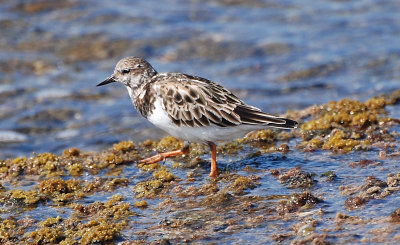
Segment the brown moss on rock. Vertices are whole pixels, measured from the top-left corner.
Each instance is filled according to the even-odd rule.
[[[17,238],[16,236],[19,235],[16,231],[17,225],[16,221],[13,219],[6,219],[0,221],[0,243],[3,244],[7,244],[7,242],[11,242],[11,240]]]
[[[153,174],[153,179],[149,180],[147,180],[137,183],[133,189],[133,190],[136,194],[136,198],[141,198],[145,197],[148,198],[152,198],[156,197],[159,193],[167,187],[169,186],[169,182],[170,182],[176,179],[176,177],[171,173],[169,171],[165,166],[161,166],[159,170],[155,170]]]
[[[352,210],[360,208],[362,206],[368,202],[368,199],[364,197],[354,196],[347,198],[345,202],[345,205],[348,210]]]
[[[397,209],[393,212],[391,213],[390,217],[390,221],[394,223],[400,223],[400,208]]]
[[[118,187],[123,186],[127,186],[129,182],[127,178],[111,178],[109,179],[96,177],[93,181],[87,182],[84,186],[83,190],[87,193],[92,193],[98,191],[113,191]]]
[[[276,209],[279,215],[284,215],[288,213],[296,212],[300,209],[309,209],[311,208],[322,201],[322,200],[314,196],[309,192],[304,192],[300,194],[296,193],[295,193],[288,197],[288,198],[289,199],[280,201]]]
[[[89,244],[104,243],[110,241],[119,236],[122,229],[126,226],[125,222],[115,224],[111,224],[104,220],[96,221],[98,220],[92,220],[87,223],[83,224],[79,224],[78,234],[82,237],[80,240],[80,244],[86,245]]]
[[[0,197],[0,203],[6,203],[9,201],[20,201],[27,205],[32,205],[38,203],[41,199],[42,201],[43,197],[41,197],[37,190],[29,190],[25,191],[21,190],[11,190],[10,192],[5,195]],[[7,197],[11,198],[7,200]]]
[[[110,168],[114,168],[115,166],[120,164],[124,162],[123,158],[120,156],[113,153],[108,153],[100,162],[98,166],[99,166],[100,169],[103,169],[108,167]]]
[[[102,154],[95,156],[95,162],[92,162],[92,168],[103,169],[107,168],[109,169],[113,169],[119,165],[131,163],[139,159],[139,155],[137,151],[134,143],[130,141],[123,141],[117,144],[116,144],[108,151],[102,153]]]
[[[144,198],[142,197],[150,198],[154,198],[164,187],[164,185],[162,181],[160,180],[150,180],[148,181],[140,182],[134,186],[133,190],[135,193],[136,198]]]
[[[54,226],[58,224],[62,221],[62,218],[58,216],[56,217],[52,217],[38,223],[38,226],[41,227],[50,227]]]
[[[328,171],[326,172],[322,174],[321,173],[321,177],[325,179],[326,182],[330,182],[335,180],[337,177],[337,176],[334,171]]]
[[[62,154],[64,157],[68,157],[68,158],[72,157],[76,157],[80,155],[81,154],[81,150],[75,147],[73,148],[69,148],[64,150]]]
[[[279,175],[278,178],[281,184],[287,185],[290,188],[308,188],[312,186],[317,182],[313,178],[313,174],[302,171],[300,167],[295,167],[297,168],[292,168],[287,171],[286,172]]]
[[[148,202],[145,200],[140,200],[142,201],[138,201],[134,203],[134,206],[140,208],[147,208],[148,206]]]
[[[369,131],[377,132],[375,131],[393,120],[389,117],[384,117],[385,107],[388,104],[384,97],[379,97],[370,99],[364,103],[355,100],[345,99],[338,102],[333,101],[321,106],[319,110],[314,110],[312,114],[313,118],[307,122],[303,123],[300,130],[304,140],[300,147],[307,151],[312,151],[318,149],[341,151],[347,152],[354,150],[364,149],[373,143],[388,137],[389,133],[384,134],[383,138],[371,137]]]
[[[233,191],[236,194],[243,194],[245,190],[252,189],[253,189],[260,184],[256,181],[260,178],[257,178],[257,177],[253,175],[249,177],[242,176],[238,176],[228,188],[228,189]]]
[[[324,144],[322,145],[322,149],[329,150],[339,150],[350,151],[362,145],[366,145],[367,143],[357,140],[350,138],[350,136],[344,132],[345,131],[338,129],[336,129],[331,132],[331,134],[326,137],[325,140]]]
[[[201,204],[207,206],[207,207],[220,208],[224,208],[230,205],[234,200],[234,199],[233,195],[223,190],[220,191],[214,194],[209,195],[205,197],[201,200]]]
[[[365,167],[369,165],[379,165],[382,163],[369,159],[360,159],[362,160],[351,162],[349,165],[353,168],[354,168],[358,166],[359,167]]]
[[[61,229],[60,227],[50,228],[52,227],[43,227],[38,230],[36,230],[32,232],[27,235],[27,238],[30,244],[56,244],[63,240],[64,236],[64,234]]]
[[[22,158],[8,159],[1,164],[0,172],[8,181],[16,177],[22,177],[25,175],[37,175],[48,178],[61,176],[65,175],[65,170],[71,171],[71,173],[75,175],[79,175],[83,172],[83,168],[76,164],[78,164],[80,154],[74,153],[77,149],[76,150],[66,149],[61,157],[51,153],[43,153],[35,155],[29,158],[23,157]]]
[[[243,145],[241,142],[241,140],[235,140],[237,141],[227,142],[226,142],[217,146],[217,154],[225,155],[230,154],[237,154],[239,151],[244,149]]]
[[[40,183],[39,191],[43,194],[53,196],[64,193],[71,193],[82,188],[80,184],[80,181],[76,180],[69,180],[65,181],[61,179],[51,179],[49,180],[45,180]]]
[[[218,186],[215,182],[211,183],[207,183],[199,187],[192,186],[194,185],[189,186],[185,189],[180,185],[176,186],[173,190],[176,196],[180,198],[185,198],[192,197],[197,198],[198,196],[202,196],[214,194],[218,192],[220,190]]]
[[[127,226],[127,220],[136,213],[130,211],[130,204],[122,201],[122,196],[118,195],[114,195],[106,203],[96,202],[88,205],[78,204],[72,204],[71,206],[76,212],[72,215],[79,218],[73,218],[63,219],[59,217],[51,217],[38,223],[38,229],[25,235],[20,241],[24,244],[94,244],[99,243],[104,244],[111,241],[119,236],[120,232]],[[14,222],[14,226],[7,223],[7,228],[4,224],[4,229],[14,229],[18,224]],[[0,224],[0,235],[2,231]],[[10,235],[10,232],[4,235]],[[13,237],[9,236],[10,240]]]
[[[36,204],[42,201],[52,200],[58,204],[66,204],[75,200],[81,199],[89,195],[94,194],[95,191],[104,191],[108,192],[113,191],[118,187],[124,186],[128,186],[128,179],[124,178],[112,178],[108,179],[98,178],[93,181],[87,182],[76,179],[70,179],[65,181],[59,178],[57,179],[51,179],[42,181],[32,189],[28,190],[24,190],[14,189],[0,193],[0,203],[7,204],[29,206]]]
[[[66,167],[68,171],[68,173],[72,176],[81,176],[83,174],[84,170],[84,168],[82,164],[80,163],[75,163],[71,165],[69,165]]]
[[[52,199],[54,202],[61,203],[69,202],[77,199],[84,198],[85,194],[82,189],[83,189],[81,181],[72,179],[65,181],[61,179],[52,179],[46,180],[41,182],[38,189],[40,193],[46,196],[46,198]]]
[[[280,145],[274,150],[284,153],[285,153],[289,152],[289,148],[290,149],[288,145],[289,144],[284,143]]]
[[[124,153],[133,150],[137,149],[136,148],[135,144],[131,141],[123,141],[113,145],[113,150],[117,152],[122,152]]]
[[[269,129],[264,129],[266,130],[258,130],[250,133],[243,139],[245,143],[246,142],[254,142],[271,143],[275,142],[277,140],[277,136],[275,132],[273,130]]]
[[[314,119],[301,125],[301,131],[319,131],[330,130],[339,126],[342,127],[352,127],[361,128],[365,127],[369,125],[378,123],[378,121],[382,120],[374,109],[377,109],[374,107],[369,109],[368,105],[376,105],[371,100],[368,104],[353,100],[348,99],[344,99],[338,102],[333,101],[326,104],[321,107],[324,108],[320,111],[318,116]]]
[[[400,173],[396,174],[389,174],[386,181],[380,180],[373,176],[370,176],[365,179],[365,183],[356,187],[346,186],[340,188],[342,195],[349,196],[346,201],[345,205],[349,210],[358,209],[373,199],[382,199],[396,192],[400,191]]]
[[[175,138],[172,136],[168,136],[163,138],[158,142],[154,142],[156,143],[156,148],[159,152],[163,152],[168,151],[180,149],[184,147],[184,142]]]
[[[164,167],[163,166],[160,170],[154,171],[153,176],[156,179],[158,179],[162,181],[163,182],[169,182],[175,179],[176,177]]]
[[[115,190],[117,187],[128,186],[129,182],[130,181],[126,178],[113,178],[105,180],[101,186],[101,190],[104,191],[108,192],[115,191]]]
[[[98,219],[107,219],[116,221],[119,220],[123,220],[137,214],[130,210],[130,204],[122,201],[123,197],[119,194],[115,194],[106,202],[101,202],[97,201],[93,203],[88,205],[78,204],[71,204],[72,208],[76,211],[74,214],[76,216],[86,215]]]

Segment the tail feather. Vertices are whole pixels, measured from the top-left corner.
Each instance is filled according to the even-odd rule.
[[[297,128],[298,123],[296,121],[289,119],[283,118],[279,118],[285,120],[285,123],[283,124],[268,123],[268,127],[269,126],[277,128],[288,129]]]
[[[242,106],[237,106],[234,110],[234,112],[238,114],[243,124],[258,125],[266,125],[272,127],[286,129],[297,128],[298,123],[295,121],[290,119],[278,117],[263,112],[257,108],[244,105]]]

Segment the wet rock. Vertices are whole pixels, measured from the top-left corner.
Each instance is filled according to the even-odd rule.
[[[333,63],[329,63],[320,65],[306,69],[294,71],[286,75],[285,75],[278,80],[282,81],[287,82],[303,79],[308,79],[318,77],[323,77],[342,69],[343,69],[345,64],[342,62],[337,62]]]
[[[234,198],[230,193],[224,191],[220,191],[215,194],[212,194],[205,197],[201,202],[202,204],[207,206],[209,207],[222,208],[226,207],[233,202]]]
[[[271,143],[276,141],[277,139],[276,133],[270,129],[265,129],[267,130],[260,130],[252,132],[247,135],[246,136],[244,140],[246,141],[244,142],[254,142]]]
[[[312,111],[313,115],[313,119],[301,125],[301,131],[304,141],[301,146],[307,151],[313,151],[320,148],[327,150],[331,150],[339,152],[346,152],[356,150],[367,149],[372,143],[381,142],[394,141],[393,137],[383,126],[394,122],[395,120],[389,117],[384,117],[384,109],[387,103],[384,96],[373,98],[368,100],[364,103],[347,99],[344,99],[338,102],[331,102],[325,105],[321,106],[319,110]]]
[[[229,189],[231,189],[236,194],[243,194],[245,190],[249,189],[253,189],[259,184],[257,180],[260,179],[253,175],[253,176],[248,177],[242,176],[237,177],[234,181]]]
[[[38,123],[55,124],[59,124],[67,121],[79,115],[79,113],[77,110],[69,109],[50,109],[48,110],[43,110],[38,112],[31,116],[27,116],[23,117],[18,120],[19,123],[38,122]]]
[[[308,188],[312,186],[317,182],[313,178],[313,174],[302,171],[300,167],[296,167],[296,168],[289,169],[288,171],[284,173],[279,175],[278,178],[281,184],[287,185],[290,188]]]
[[[282,144],[278,147],[276,149],[277,151],[285,153],[289,151],[289,146],[285,143],[283,144]]]
[[[358,209],[359,208],[368,202],[368,199],[362,197],[354,196],[355,197],[350,197],[346,199],[345,204],[346,208],[350,210]]]
[[[337,176],[334,171],[328,171],[326,172],[322,174],[321,173],[321,177],[325,179],[326,182],[330,182],[335,180],[337,177]]]
[[[314,196],[309,192],[304,192],[300,194],[296,193],[295,193],[289,197],[286,201],[284,200],[279,203],[276,209],[278,214],[281,215],[286,215],[284,214],[295,212],[301,208],[303,209],[307,209],[312,207],[316,204],[321,202],[322,200]]]
[[[379,165],[382,163],[373,160],[367,159],[361,159],[363,160],[352,162],[351,161],[350,166],[354,168],[358,166],[361,167],[365,167],[369,165]]]
[[[30,74],[37,75],[43,75],[55,69],[56,69],[56,65],[54,61],[39,58],[34,60],[14,59],[9,59],[0,61],[0,71],[3,73],[21,73],[26,75]]]
[[[380,180],[373,176],[366,177],[365,184],[356,187],[350,188],[352,187],[346,187],[342,188],[342,193],[345,195],[352,195],[346,199],[345,206],[350,210],[357,209],[361,207],[368,202],[373,199],[382,199],[400,190],[399,184],[400,176],[399,174],[393,175],[395,174],[389,174],[386,181]]]
[[[396,209],[393,213],[391,213],[390,217],[390,221],[394,223],[400,223],[400,208]]]

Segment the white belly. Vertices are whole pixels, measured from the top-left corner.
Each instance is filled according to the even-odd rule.
[[[162,109],[163,106],[160,98],[155,103],[155,108],[152,113],[152,114],[148,116],[148,120],[158,127],[165,131],[169,134],[179,139],[191,142],[196,142],[203,143],[209,141],[214,142],[218,141],[231,140],[243,137],[249,132],[254,130],[264,128],[259,126],[242,125],[231,127],[208,126],[204,127],[194,126],[195,127],[185,126],[178,126],[172,122],[167,113]]]

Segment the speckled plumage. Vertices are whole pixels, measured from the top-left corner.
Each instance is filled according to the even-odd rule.
[[[290,129],[297,127],[297,122],[289,119],[274,116],[263,112],[258,108],[248,105],[226,89],[214,82],[203,78],[180,73],[157,73],[151,65],[143,59],[135,57],[128,57],[118,61],[113,74],[98,86],[114,82],[121,82],[126,86],[132,101],[139,113],[151,122],[175,137],[188,141],[207,143],[215,150],[215,141],[222,140],[228,140],[242,137],[250,131],[267,127]]]

